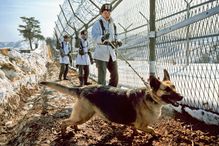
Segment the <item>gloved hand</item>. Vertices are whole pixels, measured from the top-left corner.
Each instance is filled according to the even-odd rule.
[[[122,42],[120,41],[114,41],[111,43],[115,46],[113,47],[112,45],[113,49],[115,47],[116,48],[122,46]]]
[[[92,63],[93,65],[94,61],[93,59],[89,60],[91,61],[91,65]]]
[[[61,51],[60,54],[61,57],[64,57],[65,56],[64,52]]]
[[[122,46],[122,42],[120,41],[116,41],[118,47],[121,47]]]
[[[66,55],[70,57],[71,57],[71,53],[70,52]]]
[[[110,44],[109,40],[104,40],[102,43],[105,45],[110,45]]]
[[[84,55],[85,54],[83,50],[84,49],[79,48],[79,53],[80,55]]]
[[[104,41],[109,39],[110,33],[108,32],[106,33],[105,33],[101,39],[102,42],[104,42]]]

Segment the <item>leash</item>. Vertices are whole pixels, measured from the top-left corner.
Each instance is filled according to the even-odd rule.
[[[150,87],[148,83],[148,82],[145,81],[141,75],[140,77],[140,74],[135,70],[124,56],[120,53],[112,42],[109,42],[111,46],[115,49],[116,53],[121,57],[122,57],[122,58],[128,65],[135,73],[142,81],[143,82],[145,86],[149,88]]]

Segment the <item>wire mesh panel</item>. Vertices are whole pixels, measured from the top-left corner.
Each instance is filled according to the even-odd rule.
[[[119,68],[119,81],[120,85],[131,87],[140,87],[145,86],[141,79],[130,67],[123,59],[127,60],[130,64],[146,82],[148,75],[149,70],[148,63],[148,57],[149,52],[148,47],[148,27],[149,11],[148,7],[149,5],[149,1],[139,0],[137,1],[124,1],[113,11],[112,16],[114,19],[117,26],[119,37],[123,41],[123,46],[118,49],[117,54],[119,61],[118,60]]]
[[[219,0],[156,0],[156,58],[156,76],[163,77],[163,69],[167,69],[169,72],[172,80],[176,85],[177,89],[184,97],[182,104],[195,108],[199,108],[213,112],[219,113],[219,68],[218,64],[219,60],[219,25],[218,20],[219,16]],[[124,0],[112,11],[112,16],[116,25],[119,36],[124,45],[117,50],[119,74],[119,84],[123,86],[132,87],[137,87],[144,86],[142,79],[146,81],[149,75],[149,57],[150,51],[148,46],[149,42],[149,0]],[[105,1],[91,0],[66,0],[62,7],[67,16],[67,20],[69,24],[73,25],[78,29],[89,23],[88,30],[90,34],[92,24],[97,18],[101,5],[106,2],[113,3],[117,2],[118,0]],[[97,78],[97,70],[95,64],[91,66],[90,70],[92,78]],[[90,45],[93,47],[91,38],[89,38]],[[136,74],[130,66],[131,65],[138,74]],[[71,4],[74,10],[74,15],[71,6]],[[66,31],[67,30],[67,24],[65,23]],[[57,27],[61,27],[59,23]],[[109,73],[107,77],[109,79]]]
[[[190,24],[185,27],[178,29],[167,34],[161,36],[156,39],[157,43],[156,44],[157,69],[160,73],[162,69],[167,68],[179,91],[184,95],[184,99],[183,104],[193,107],[208,110],[214,112],[219,113],[219,90],[218,85],[219,81],[218,60],[218,56],[219,50],[218,45],[219,34],[218,25],[218,14],[209,17]],[[168,8],[164,5],[169,5],[168,2],[163,3],[161,0],[157,2],[157,15],[158,19],[156,25],[158,29],[162,29],[173,26],[175,24],[180,24],[184,20],[192,18],[204,12],[206,13],[210,13],[212,8],[218,7],[218,1],[211,1],[191,0],[189,1],[183,0],[174,5],[175,9],[180,11],[170,11],[173,10]],[[169,0],[170,3],[177,3],[173,0]],[[170,15],[172,17],[167,17]]]

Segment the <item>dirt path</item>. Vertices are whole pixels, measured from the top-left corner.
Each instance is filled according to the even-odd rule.
[[[84,124],[79,126],[79,131],[75,131],[69,127],[67,130],[67,134],[63,137],[60,133],[60,125],[61,121],[69,116],[71,111],[71,105],[76,100],[72,97],[61,94],[57,92],[41,86],[37,86],[30,90],[26,90],[24,86],[20,92],[20,96],[22,96],[22,101],[19,107],[10,114],[5,112],[1,115],[0,130],[0,145],[21,146],[62,146],[85,145],[140,145],[153,145],[157,146],[172,145],[210,145],[214,146],[219,145],[219,131],[216,126],[206,126],[183,115],[174,115],[167,110],[163,110],[163,115],[158,122],[152,125],[159,134],[162,136],[156,139],[149,134],[141,132],[134,132],[130,127],[106,122],[96,117]],[[47,81],[54,81],[57,79],[58,71],[59,70],[56,64],[50,64],[47,76],[45,77]],[[76,72],[70,71],[69,76],[71,81],[62,81],[58,83],[71,87],[74,84],[79,85]]]

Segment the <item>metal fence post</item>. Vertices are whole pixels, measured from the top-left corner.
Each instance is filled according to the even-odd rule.
[[[155,28],[156,30],[155,25],[155,0],[150,0],[150,26],[149,41],[149,53],[150,51],[149,58],[149,76],[155,76],[155,47],[156,41]]]
[[[186,31],[186,64],[189,65],[189,53],[190,55],[189,49],[190,35],[190,25],[188,25]],[[184,1],[186,2],[187,14],[187,18],[185,19],[189,19],[190,15],[190,5],[192,1],[192,0],[189,1],[185,0]]]

